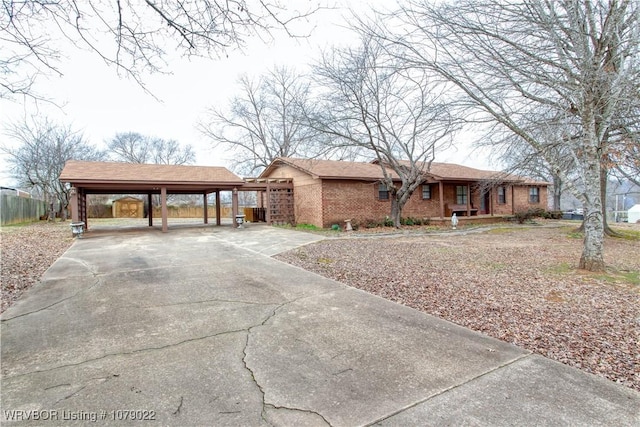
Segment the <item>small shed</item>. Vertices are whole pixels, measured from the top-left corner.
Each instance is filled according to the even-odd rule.
[[[112,214],[114,218],[144,218],[144,204],[142,200],[131,196],[127,196],[119,199],[114,200],[112,204]]]
[[[636,223],[640,222],[640,204],[636,204],[628,210],[628,223]]]

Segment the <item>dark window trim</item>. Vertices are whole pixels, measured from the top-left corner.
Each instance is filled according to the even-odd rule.
[[[386,187],[384,183],[379,183],[378,186],[377,195],[377,199],[382,201],[386,201],[389,200],[389,191]]]
[[[468,199],[468,187],[465,185],[456,185],[456,189],[455,193],[456,199],[456,204],[465,204],[466,206]],[[457,191],[462,188],[462,192]]]
[[[497,203],[500,204],[507,204],[507,190],[506,186],[498,186],[497,189]],[[502,189],[502,195],[501,193],[500,189],[501,191]]]
[[[430,200],[432,197],[432,192],[431,185],[429,184],[422,184],[422,199],[425,200]],[[425,195],[425,188],[426,188],[428,192],[428,196],[426,198]]]
[[[529,190],[529,203],[534,204],[539,204],[540,202],[540,188],[538,187],[530,187]]]

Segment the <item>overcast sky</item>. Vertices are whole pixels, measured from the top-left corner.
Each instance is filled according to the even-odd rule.
[[[274,42],[266,45],[258,40],[253,40],[244,52],[230,52],[228,57],[217,59],[197,59],[175,58],[169,65],[172,74],[144,76],[145,83],[156,99],[131,80],[119,77],[114,68],[109,68],[95,54],[74,50],[68,53],[70,58],[61,65],[62,77],[54,76],[40,82],[36,89],[55,101],[59,107],[41,102],[0,100],[0,122],[4,129],[9,123],[24,121],[25,116],[40,115],[83,131],[86,138],[91,144],[101,147],[118,132],[137,132],[145,135],[177,140],[180,144],[191,144],[196,151],[196,163],[200,165],[227,166],[227,161],[223,153],[212,151],[210,143],[194,128],[198,120],[210,106],[227,106],[237,88],[236,81],[242,73],[259,75],[276,65],[287,65],[301,69],[318,57],[320,49],[335,44],[343,44],[349,40],[349,33],[345,26],[345,16],[349,16],[348,10],[344,8],[318,13],[311,18],[309,28],[315,27],[310,38],[301,40],[292,39],[284,34],[277,36]],[[485,169],[488,165],[475,154],[472,159],[465,150],[444,153],[436,160],[454,162]],[[343,0],[341,4],[365,12],[375,5],[388,5],[389,1],[379,0],[373,1]],[[13,185],[6,175],[6,159],[0,157],[0,184]],[[9,142],[4,135],[1,142]]]

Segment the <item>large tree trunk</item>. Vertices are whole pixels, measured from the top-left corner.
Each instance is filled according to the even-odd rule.
[[[400,202],[396,196],[391,199],[391,208],[390,217],[393,222],[394,228],[401,228],[401,217],[402,209],[404,204],[400,205]]]
[[[584,178],[586,187],[585,192],[586,202],[584,203],[585,215],[583,224],[585,237],[582,255],[579,264],[579,268],[591,271],[598,272],[605,271],[604,252],[604,228],[603,209],[601,185],[601,176],[602,170],[600,166],[599,157],[594,153],[596,152],[595,143],[587,146],[585,151],[593,151],[593,153],[586,153],[585,158],[585,171]]]
[[[561,210],[561,206],[562,184],[562,178],[554,174],[553,179],[553,209],[557,211]]]

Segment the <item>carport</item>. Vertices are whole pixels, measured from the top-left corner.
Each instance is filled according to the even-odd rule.
[[[70,205],[73,222],[83,221],[87,225],[87,194],[147,194],[148,206],[152,206],[151,199],[154,194],[160,195],[162,219],[162,232],[168,232],[168,219],[167,194],[202,194],[205,208],[210,194],[215,194],[216,214],[216,224],[221,226],[220,191],[232,191],[232,217],[238,216],[238,191],[263,191],[269,194],[273,191],[290,193],[291,199],[293,189],[290,180],[267,181],[258,183],[254,181],[247,182],[224,167],[145,164],[110,162],[94,162],[70,160],[66,163],[59,180],[70,185]],[[277,214],[282,205],[270,206],[271,197],[266,197],[267,222],[271,222],[269,214]],[[153,218],[152,209],[149,209],[149,226],[153,226]],[[204,223],[208,224],[208,212],[204,208]],[[237,226],[234,220],[233,225]]]

